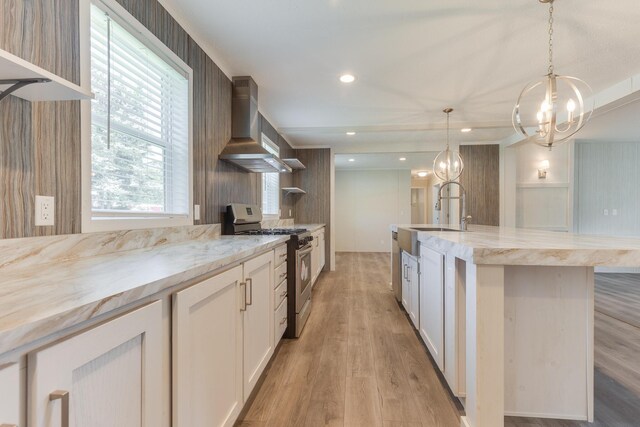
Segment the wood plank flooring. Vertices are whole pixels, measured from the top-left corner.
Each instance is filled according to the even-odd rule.
[[[324,272],[313,291],[313,310],[301,338],[283,342],[251,404],[236,425],[243,426],[267,426],[272,427],[299,426],[398,427],[429,426],[458,427],[460,423],[458,410],[442,384],[423,347],[389,289],[389,255],[383,254],[339,253],[337,257],[337,272]]]
[[[245,427],[328,426],[378,426],[382,427],[459,426],[461,412],[454,402],[404,313],[399,307],[388,286],[389,274],[389,254],[339,253],[337,257],[337,272],[324,272],[313,291],[313,311],[300,340],[284,340],[252,401],[236,425]],[[595,423],[510,417],[505,417],[505,427],[627,427],[640,426],[640,275],[607,275],[596,275],[595,370]]]

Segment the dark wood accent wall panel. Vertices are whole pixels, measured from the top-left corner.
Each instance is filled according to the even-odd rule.
[[[49,102],[31,103],[11,96],[0,103],[0,183],[0,224],[0,238],[11,238],[73,233],[80,232],[80,115],[79,102]],[[0,0],[0,48],[35,64],[75,83],[80,83],[79,47],[78,0]],[[36,195],[54,196],[56,200],[56,225],[52,227],[34,227],[34,203]]]
[[[470,223],[475,224],[498,226],[499,222],[500,203],[499,186],[499,145],[464,145],[459,147],[464,164],[464,170],[460,180],[466,191],[467,214],[473,217]]]
[[[296,149],[297,157],[307,168],[294,173],[293,177],[294,185],[306,191],[308,194],[291,195],[287,197],[294,197],[294,214],[296,223],[326,223],[325,234],[325,254],[326,258],[325,271],[330,269],[330,235],[331,225],[330,221],[331,203],[331,153],[330,149]]]

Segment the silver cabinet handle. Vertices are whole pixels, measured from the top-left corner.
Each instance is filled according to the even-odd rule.
[[[69,392],[61,390],[56,390],[49,395],[49,401],[61,400],[62,407],[61,408],[61,427],[69,427]]]
[[[282,298],[286,297],[287,293],[286,289],[285,291],[284,291],[280,294],[281,298]]]
[[[280,258],[284,258],[287,257],[287,253],[286,252],[284,253],[279,255]]]
[[[283,274],[282,272],[279,276],[280,278],[284,278],[287,274],[285,271]]]
[[[281,318],[280,325],[284,325],[282,324],[286,323],[287,319],[286,317],[282,319]]]
[[[249,300],[246,304],[247,306],[252,305],[253,295],[253,291],[252,278],[248,278],[247,277],[246,282],[249,287]]]
[[[247,306],[246,301],[246,284],[245,282],[241,282],[240,285],[242,294],[241,302],[241,306],[240,311],[246,311]]]

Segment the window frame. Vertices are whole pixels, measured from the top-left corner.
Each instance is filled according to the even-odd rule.
[[[160,57],[184,73],[188,80],[188,153],[187,158],[188,190],[188,213],[184,215],[157,213],[140,213],[136,212],[116,213],[101,212],[99,216],[93,215],[91,190],[92,182],[92,159],[91,100],[82,100],[80,108],[81,135],[81,229],[83,233],[94,232],[193,225],[193,70],[189,66],[125,9],[114,0],[79,0],[80,26],[81,88],[91,88],[91,3],[109,12],[111,18],[128,31]]]
[[[275,214],[271,213],[264,213],[265,177],[265,173],[261,173],[261,198],[262,200],[261,207],[263,211],[263,219],[272,220],[276,220],[280,219],[281,213],[281,201],[280,178],[279,173],[275,172],[278,176],[278,185],[277,192],[278,208],[277,206],[278,213]],[[275,155],[279,157],[280,147],[265,134],[261,132],[261,145],[270,152],[275,151]]]

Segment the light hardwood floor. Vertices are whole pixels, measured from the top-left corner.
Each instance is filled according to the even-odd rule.
[[[368,427],[459,426],[460,409],[454,402],[421,343],[388,287],[389,275],[389,255],[385,254],[339,253],[337,257],[337,272],[323,274],[314,288],[312,313],[301,338],[297,340],[285,340],[280,347],[252,401],[236,425],[247,427],[323,426]],[[611,281],[627,283],[626,290],[640,296],[640,276],[615,278],[598,275],[596,306],[596,424],[521,418],[505,418],[505,425],[512,427],[538,426],[553,427],[601,426],[623,427],[640,426],[640,328],[603,314],[604,307],[615,307],[615,301],[607,300],[606,283]],[[635,313],[631,307],[624,312]]]

